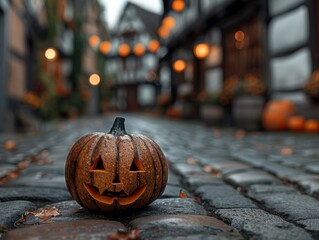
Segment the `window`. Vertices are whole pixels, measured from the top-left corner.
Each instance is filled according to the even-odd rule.
[[[254,17],[247,21],[243,24],[233,28],[225,32],[224,44],[225,50],[225,57],[224,68],[225,78],[235,75],[242,77],[248,73],[261,74],[262,66],[263,53],[261,40],[262,38],[262,32],[261,23],[258,17]]]

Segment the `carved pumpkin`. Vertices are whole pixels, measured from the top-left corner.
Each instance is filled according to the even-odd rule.
[[[319,121],[314,119],[308,119],[310,120],[306,120],[304,126],[305,131],[311,133],[318,133],[319,131]]]
[[[279,131],[286,130],[288,126],[288,119],[293,115],[294,111],[294,107],[293,103],[287,100],[275,100],[269,102],[266,107],[263,114],[263,125],[266,130],[277,131]]]
[[[291,131],[295,131],[299,132],[304,130],[304,125],[305,121],[304,117],[300,116],[293,116],[288,119],[288,127]]]
[[[130,135],[126,133],[124,124],[125,118],[116,118],[116,119],[109,133],[91,133],[84,136],[77,141],[70,150],[66,163],[66,182],[69,190],[74,199],[81,205],[86,208],[93,210],[99,210],[104,212],[134,210],[142,208],[156,199],[163,193],[167,182],[168,172],[168,168],[166,158],[158,145],[152,140],[142,135]]]

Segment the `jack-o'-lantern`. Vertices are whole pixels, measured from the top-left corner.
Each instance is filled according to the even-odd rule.
[[[116,118],[114,123],[109,133],[91,133],[84,136],[77,141],[70,150],[66,163],[66,182],[69,190],[74,199],[82,206],[89,209],[106,212],[124,211],[140,209],[153,201],[163,193],[167,182],[168,168],[166,159],[160,147],[151,139],[143,135],[127,134],[125,130],[124,122],[125,118]]]

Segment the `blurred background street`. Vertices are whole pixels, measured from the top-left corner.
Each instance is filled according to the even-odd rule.
[[[319,0],[80,0],[0,0],[0,238],[9,231],[8,239],[44,237],[33,233],[43,231],[54,239],[58,237],[52,229],[62,229],[59,236],[102,239],[114,233],[114,229],[126,229],[126,239],[138,239],[140,233],[146,239],[179,237],[183,239],[225,239],[313,239],[319,238],[319,153],[317,149],[319,137]],[[83,209],[73,201],[65,186],[64,173],[65,160],[70,147],[79,137],[92,131],[108,131],[115,116],[126,116],[129,132],[146,134],[158,142],[169,161],[169,183],[164,195],[147,208],[135,214],[114,218],[96,215]],[[57,207],[58,214],[50,217],[55,225],[41,224],[43,219],[31,217],[26,213],[43,208],[50,209]],[[74,233],[68,233],[73,224],[79,226]],[[104,231],[94,233],[94,224]],[[94,221],[86,224],[85,218]],[[132,228],[141,231],[131,233]]]
[[[91,116],[113,112],[130,112],[147,113],[179,119],[198,119],[209,125],[238,127],[247,130],[296,130],[312,132],[319,132],[318,115],[319,84],[318,15],[318,2],[314,0],[277,1],[273,0],[241,1],[181,0],[128,1],[38,0],[31,1],[15,0],[1,0],[0,11],[0,74],[0,131],[18,132],[37,131],[43,121],[62,119],[73,119],[83,116]]]

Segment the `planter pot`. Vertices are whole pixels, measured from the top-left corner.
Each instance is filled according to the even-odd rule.
[[[261,122],[264,103],[264,98],[261,96],[241,96],[234,100],[233,105],[233,112],[232,110],[233,119],[236,125],[240,128],[250,131],[260,130],[261,128]]]
[[[200,116],[201,118],[205,123],[206,124],[210,126],[221,126],[223,121],[224,115],[224,111],[222,107],[216,104],[203,104],[200,109]]]

